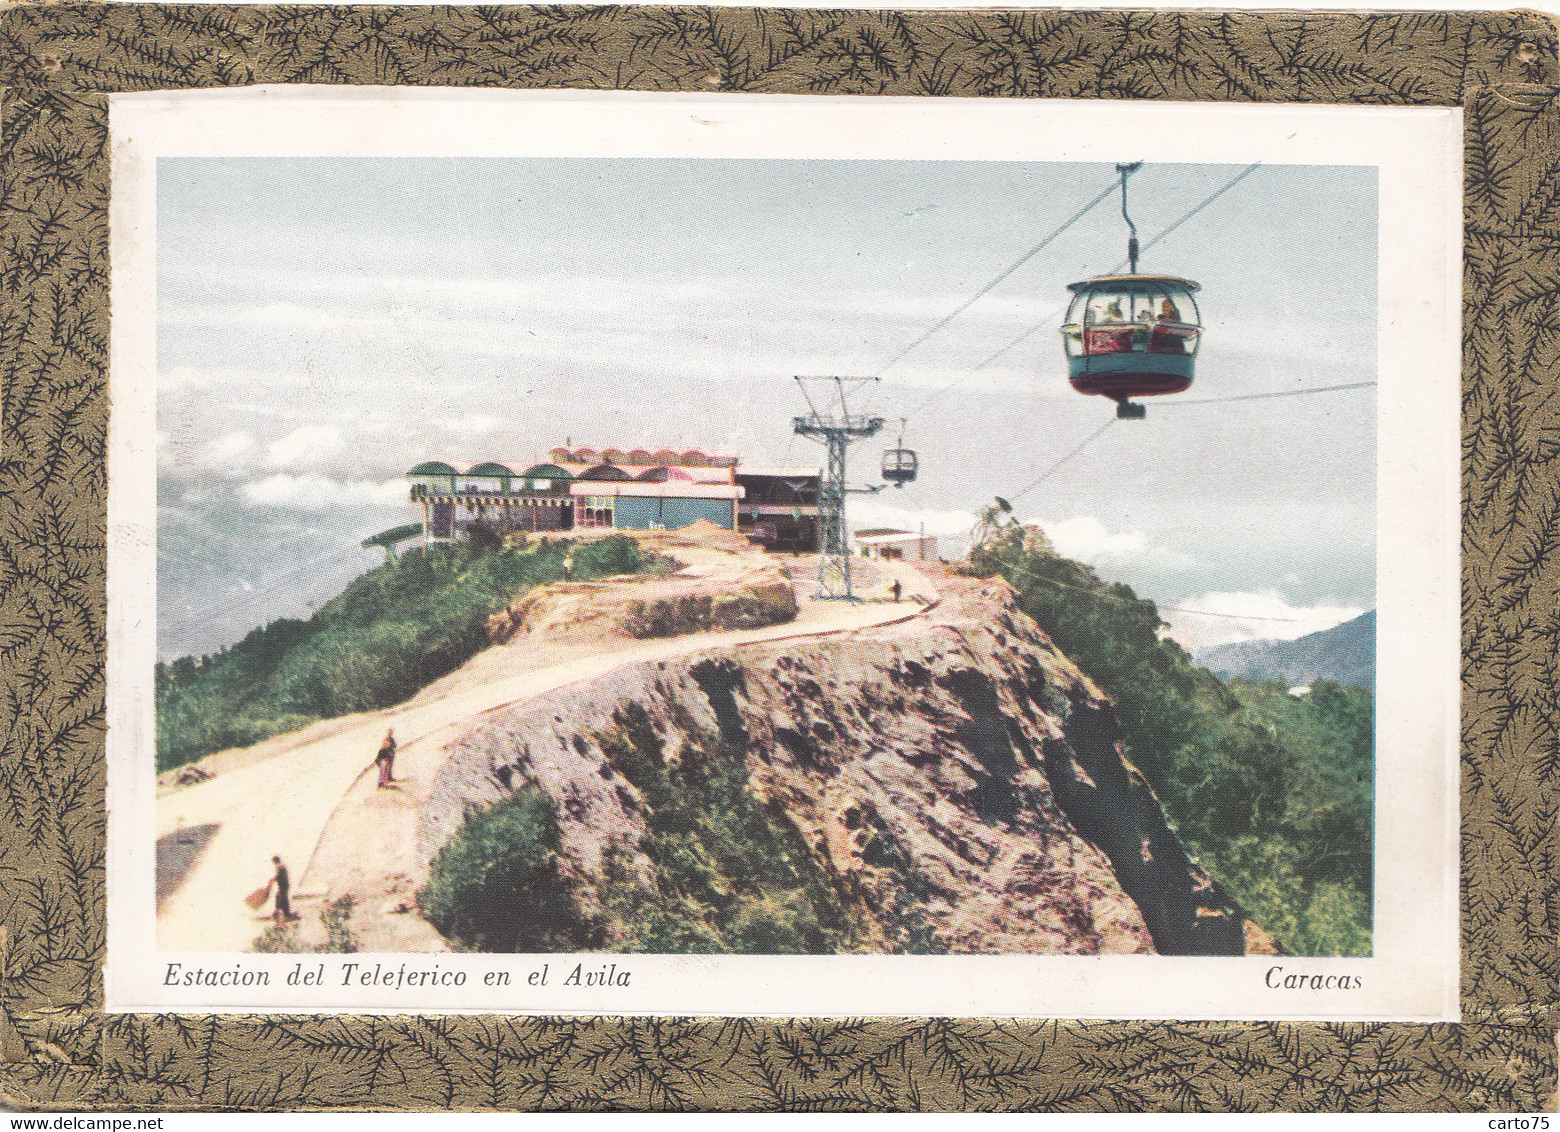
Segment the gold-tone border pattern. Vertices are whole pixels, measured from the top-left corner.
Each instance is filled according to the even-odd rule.
[[[10,85],[102,92],[260,83],[326,83],[819,93],[1459,105],[1474,86],[1556,80],[1555,30],[1533,13],[1271,14],[1192,12],[973,11],[935,12],[670,7],[396,7],[131,5],[24,7],[6,14],[0,60]]]
[[[1462,932],[1462,996],[1465,1013],[1555,1025],[1557,1000],[1556,781],[1560,748],[1560,460],[1560,142],[1560,104],[1554,87],[1482,89],[1470,95],[1465,114],[1465,176],[1463,393]]]
[[[1284,14],[1017,11],[931,12],[629,8],[200,7],[189,5],[57,5],[0,12],[0,80],[7,84],[0,148],[0,883],[0,1089],[19,1105],[315,1108],[1198,1109],[1531,1109],[1547,1103],[1555,1078],[1555,782],[1560,712],[1560,415],[1555,384],[1560,335],[1560,184],[1556,139],[1560,72],[1554,29],[1530,13]],[[106,379],[108,312],[106,97],[111,91],[224,86],[261,82],[1467,105],[1464,442],[1463,1025],[1039,1022],[928,1019],[843,1021],[128,1016],[99,1014],[104,940],[103,708]]]

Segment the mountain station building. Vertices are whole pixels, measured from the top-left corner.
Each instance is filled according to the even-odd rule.
[[[603,530],[677,530],[702,520],[749,537],[768,548],[807,552],[816,551],[820,472],[817,468],[742,467],[736,453],[697,450],[592,448],[563,446],[550,450],[548,462],[525,466],[483,461],[463,472],[443,461],[426,461],[410,470],[411,502],[423,508],[425,542],[455,540],[480,527],[495,535]]]

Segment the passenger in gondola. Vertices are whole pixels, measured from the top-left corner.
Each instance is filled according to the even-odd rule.
[[[1150,307],[1146,306],[1136,314],[1134,330],[1132,335],[1131,348],[1134,352],[1141,352],[1152,348],[1158,332],[1153,330],[1154,322],[1153,315]]]
[[[1163,326],[1156,326],[1150,346],[1150,352],[1164,354],[1182,354],[1186,352],[1185,344],[1180,335]],[[1171,322],[1178,323],[1182,321],[1179,309],[1171,299],[1163,298],[1156,322],[1161,324]]]
[[[1088,335],[1086,351],[1091,354],[1105,354],[1130,351],[1132,347],[1132,331],[1124,328],[1129,325],[1123,312],[1120,299],[1112,299],[1107,306],[1101,321],[1102,326],[1106,324],[1117,324],[1123,328],[1094,329]]]

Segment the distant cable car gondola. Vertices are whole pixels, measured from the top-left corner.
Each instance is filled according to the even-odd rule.
[[[1122,213],[1129,226],[1129,274],[1100,276],[1068,285],[1074,294],[1062,329],[1071,385],[1081,393],[1105,396],[1117,401],[1117,417],[1140,420],[1145,414],[1144,407],[1131,401],[1132,397],[1180,393],[1192,384],[1201,328],[1200,313],[1192,296],[1200,285],[1187,279],[1165,275],[1139,274],[1137,230],[1126,210],[1126,178],[1142,164],[1118,165],[1122,188]]]
[[[915,451],[903,446],[903,432],[904,420],[901,420],[901,432],[897,447],[885,451],[882,458],[881,471],[883,480],[891,483],[897,488],[902,488],[904,484],[915,480],[918,468],[918,459]]]

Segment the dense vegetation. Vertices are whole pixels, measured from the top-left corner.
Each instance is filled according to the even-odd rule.
[[[282,619],[255,630],[234,646],[197,660],[190,656],[156,668],[157,764],[159,771],[180,766],[220,749],[248,745],[318,720],[394,705],[458,667],[487,644],[485,619],[531,586],[564,578],[564,559],[573,545],[572,578],[587,579],[636,571],[643,565],[638,543],[629,537],[617,536],[576,545],[543,538],[519,549],[492,542],[439,544],[414,549],[359,577],[308,620]]]
[[[1162,625],[1155,606],[1121,584],[1106,584],[1087,566],[1059,556],[1037,531],[1024,529],[993,509],[970,559],[970,570],[982,576],[1000,574],[1014,587],[1023,608],[1114,701],[1128,756],[1146,773],[1186,847],[1246,911],[1287,949],[1298,954],[1370,954],[1371,944],[1373,709],[1371,693],[1318,680],[1307,697],[1291,697],[1284,685],[1220,680],[1193,664],[1182,647],[1157,635]]]
[[[418,901],[430,921],[459,946],[488,951],[620,950],[641,953],[762,954],[829,953],[848,950],[851,933],[846,913],[789,819],[762,807],[749,791],[742,752],[682,721],[690,737],[670,753],[643,709],[630,703],[616,713],[613,730],[597,737],[613,766],[636,786],[647,802],[647,832],[637,847],[657,866],[653,885],[634,875],[627,852],[609,847],[598,915],[586,919],[558,874],[559,828],[552,802],[542,790],[526,786],[493,807],[473,811],[431,864],[429,880]]]
[[[321,925],[324,931],[324,939],[311,945],[300,938],[296,923],[275,923],[254,940],[250,950],[259,953],[356,953],[359,949],[359,941],[349,924],[355,905],[354,898],[348,893],[326,904],[320,910]]]
[[[419,906],[432,924],[462,948],[511,953],[568,950],[581,944],[582,926],[555,864],[561,836],[551,800],[541,789],[525,788],[494,806],[472,812],[430,865],[430,880],[418,893]]]
[[[630,704],[615,715],[616,732],[598,737],[613,766],[634,784],[648,804],[648,833],[640,847],[657,867],[657,886],[648,889],[631,876],[622,860],[609,862],[604,931],[611,949],[655,953],[817,954],[849,950],[850,924],[842,905],[791,821],[782,810],[765,810],[749,790],[745,754],[718,736],[706,734],[685,719],[679,721],[688,736],[671,759],[643,708]]]

